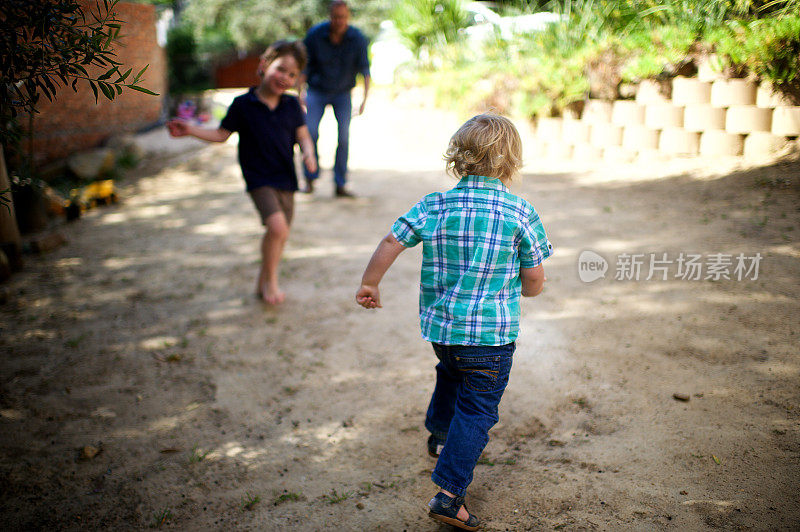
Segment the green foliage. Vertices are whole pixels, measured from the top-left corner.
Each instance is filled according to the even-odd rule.
[[[238,51],[249,51],[255,47],[264,48],[270,43],[280,38],[302,38],[306,29],[327,16],[323,2],[315,0],[194,0],[188,4],[183,14],[183,21],[194,29],[198,42],[213,42],[224,45],[232,44]],[[226,50],[212,50],[218,53]]]
[[[580,43],[575,41],[575,35],[570,31],[564,31],[560,23],[550,27],[547,31],[535,36],[529,44],[526,54],[520,57],[520,73],[527,78],[522,83],[523,88],[532,95],[531,100],[532,105],[529,115],[560,115],[562,110],[571,103],[583,100],[588,92],[589,86],[584,73],[586,60],[596,45],[590,42]],[[546,100],[550,105],[543,105]],[[517,111],[525,112],[524,108]]]
[[[468,19],[461,0],[410,0],[396,3],[391,15],[401,35],[417,57],[423,49],[432,49],[456,42],[459,36],[459,30],[466,27]]]
[[[562,56],[569,50],[598,42],[603,36],[615,19],[615,9],[619,2],[607,2],[591,0],[565,0],[567,1],[553,3],[552,10],[562,15],[562,21],[551,25],[537,37],[545,48],[556,51]],[[622,29],[622,26],[615,26],[611,29]]]
[[[707,33],[706,40],[715,46],[715,50],[722,63],[721,67],[747,68],[760,77],[768,80],[777,85],[800,83],[800,15],[794,14],[786,16],[752,20],[748,22],[740,21],[732,21]]]
[[[626,81],[638,81],[644,79],[656,77],[668,70],[670,66],[682,62],[687,56],[696,40],[695,32],[685,26],[662,25],[654,27],[648,31],[640,29],[630,33],[619,39],[615,51],[622,63],[621,78]]]
[[[274,41],[287,38],[302,39],[310,26],[328,19],[329,0],[191,0],[182,14],[182,22],[192,29],[200,52],[215,56],[235,51],[245,52],[255,50],[261,51]],[[370,0],[351,4],[351,24],[357,26],[368,36],[374,36],[377,32],[380,21],[386,18],[390,4],[390,0]]]
[[[241,506],[242,510],[246,510],[250,511],[261,501],[261,497],[257,494],[253,494],[247,491],[241,501]]]
[[[277,506],[286,502],[294,502],[299,501],[303,499],[303,495],[293,492],[286,492],[277,496],[273,501],[273,505]]]
[[[355,493],[354,491],[350,491],[339,493],[334,489],[332,489],[330,494],[323,496],[327,503],[331,505],[337,504],[342,502],[352,497]]]
[[[188,460],[189,463],[192,464],[201,462],[207,458],[211,451],[207,451],[203,452],[195,445],[189,455]]]
[[[160,528],[169,522],[173,518],[171,510],[167,507],[166,507],[154,513],[150,528]]]
[[[173,27],[169,32],[165,51],[169,66],[169,86],[172,94],[177,94],[196,91],[210,88],[211,84],[207,68],[201,59],[193,31],[187,25]]]
[[[717,27],[729,20],[747,18],[753,18],[797,12],[800,7],[800,0],[630,0],[621,1],[605,0],[577,2],[576,0],[568,0],[558,4],[591,4],[590,9],[600,25],[611,31],[626,31],[639,28],[650,28],[660,26],[682,26],[699,34],[709,28]]]
[[[126,88],[150,94],[156,94],[139,84],[147,65],[134,75],[132,69],[124,70],[112,48],[121,31],[122,24],[113,10],[119,0],[105,0],[87,8],[75,0],[16,0],[5,5],[0,20],[0,142],[6,144],[8,125],[19,111],[34,113],[41,94],[53,102],[60,87],[70,86],[76,92],[80,81],[87,83],[98,100],[100,94],[111,101]]]
[[[549,25],[545,30],[509,41],[499,39],[478,50],[457,41],[458,29],[447,32],[432,22],[431,9],[435,1],[410,1],[395,10],[395,23],[418,51],[426,46],[429,56],[425,63],[418,65],[418,77],[410,83],[422,83],[434,86],[437,103],[454,107],[465,113],[493,109],[527,116],[559,114],[572,103],[586,98],[590,88],[588,78],[590,70],[606,75],[602,81],[633,82],[648,78],[672,75],[699,51],[715,49],[720,68],[737,75],[751,72],[785,90],[800,88],[800,0],[623,0],[562,0],[547,2],[513,0],[505,3],[505,13],[516,14],[546,9],[562,14],[561,22]]]

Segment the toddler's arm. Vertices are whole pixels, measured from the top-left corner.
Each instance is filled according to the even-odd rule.
[[[303,161],[309,172],[313,173],[317,171],[317,163],[314,151],[313,142],[307,127],[304,125],[296,129],[296,135],[303,157]]]
[[[201,140],[212,142],[225,142],[232,133],[224,128],[211,129],[199,127],[179,119],[173,119],[166,124],[170,135],[174,137],[191,136],[195,137]]]
[[[539,295],[543,289],[545,278],[543,267],[541,264],[533,268],[520,268],[520,276],[522,283],[522,295],[526,297],[533,297]]]
[[[380,308],[380,294],[378,286],[385,273],[403,250],[407,249],[389,232],[381,241],[372,256],[368,264],[362,277],[361,285],[356,294],[356,302],[367,309]]]

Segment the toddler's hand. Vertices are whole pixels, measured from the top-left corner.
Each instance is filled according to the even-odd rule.
[[[368,309],[381,308],[379,290],[375,287],[371,287],[362,285],[356,293],[356,302],[363,307]]]

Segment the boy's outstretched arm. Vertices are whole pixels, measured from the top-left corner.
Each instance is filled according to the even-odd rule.
[[[390,232],[381,241],[372,256],[368,264],[362,277],[361,285],[356,294],[356,302],[367,309],[380,308],[380,294],[378,286],[384,275],[402,251],[406,249]]]
[[[545,278],[543,266],[541,264],[533,268],[520,268],[520,276],[522,283],[522,296],[529,297],[533,297],[539,295],[543,289]]]
[[[317,162],[314,150],[313,141],[308,130],[307,126],[304,125],[296,129],[296,135],[303,157],[303,161],[308,171],[312,173],[317,172]]]
[[[224,142],[230,137],[231,132],[223,128],[212,129],[199,127],[179,119],[173,119],[166,124],[169,132],[172,137],[192,136],[201,140],[212,142]]]

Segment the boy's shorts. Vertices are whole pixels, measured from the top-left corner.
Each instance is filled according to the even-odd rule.
[[[292,221],[294,208],[294,192],[277,189],[267,186],[262,186],[249,191],[252,200],[262,219],[262,224],[266,224],[266,219],[271,215],[277,212],[283,212],[289,225]]]

